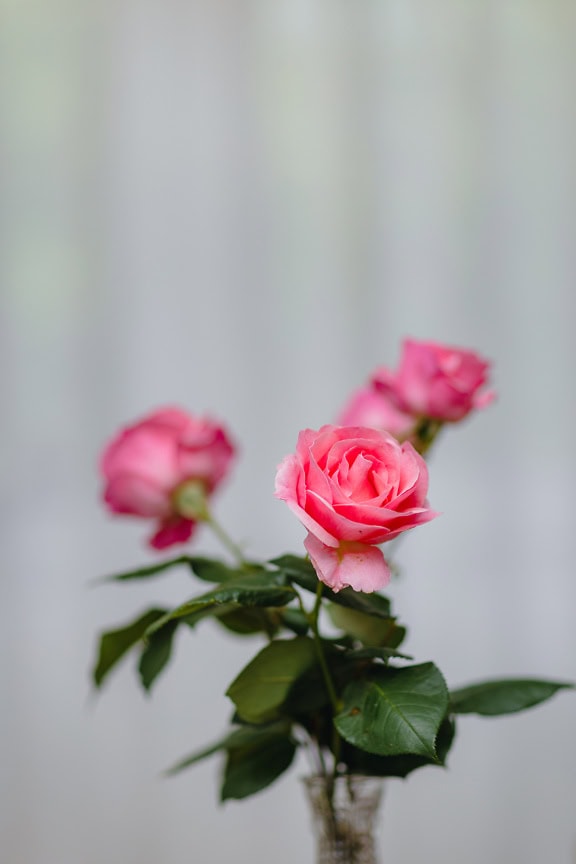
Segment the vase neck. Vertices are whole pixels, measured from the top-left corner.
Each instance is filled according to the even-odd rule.
[[[382,797],[383,783],[382,778],[350,775],[338,777],[333,781],[321,776],[312,776],[304,781],[312,813],[317,847],[316,864],[379,864],[376,853],[375,834],[376,817]]]

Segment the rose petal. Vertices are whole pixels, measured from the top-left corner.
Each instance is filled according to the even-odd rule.
[[[386,431],[396,436],[405,437],[410,433],[415,422],[413,416],[399,411],[393,402],[388,398],[384,392],[379,392],[373,387],[368,386],[357,391],[352,396],[337,419],[340,426],[366,426]]]
[[[306,504],[306,493],[304,473],[297,457],[291,454],[285,457],[278,467],[275,484],[275,497],[285,501],[290,509],[308,530],[321,539],[325,544],[337,546],[339,541],[334,537],[307,512],[302,505]]]
[[[169,515],[171,508],[170,496],[162,489],[145,477],[132,474],[119,474],[109,481],[104,493],[104,500],[110,510],[114,513],[156,518],[163,518]]]
[[[132,427],[125,430],[109,444],[102,454],[101,469],[105,478],[109,481],[119,475],[125,474],[138,475],[145,478],[159,487],[167,491],[171,490],[179,481],[177,462],[177,442],[167,430],[142,427]]]
[[[357,543],[343,544],[336,549],[324,545],[310,533],[305,540],[304,544],[319,579],[336,593],[344,588],[349,587],[356,591],[371,593],[385,587],[390,579],[390,570],[380,548]]]
[[[190,520],[179,517],[172,517],[161,523],[156,531],[150,538],[148,542],[151,547],[157,550],[161,550],[173,545],[187,542],[191,537],[196,527],[197,523]]]

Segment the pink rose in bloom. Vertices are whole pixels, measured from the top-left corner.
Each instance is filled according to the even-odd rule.
[[[407,338],[404,342],[399,368],[395,373],[384,367],[377,370],[373,377],[373,386],[400,411],[445,422],[453,422],[461,420],[473,410],[485,407],[494,400],[494,391],[482,390],[488,379],[489,363],[473,352],[428,341],[421,342]]]
[[[388,399],[372,387],[365,387],[355,391],[338,418],[338,424],[344,426],[358,426],[371,427],[388,432],[398,438],[407,438],[415,424],[414,416],[401,411]]]
[[[335,591],[349,586],[358,591],[371,592],[383,588],[391,578],[389,568],[378,545],[394,538],[402,532],[431,520],[436,514],[429,509],[427,501],[428,475],[426,463],[408,442],[401,444],[390,434],[366,427],[345,427],[325,425],[319,431],[305,430],[300,433],[295,454],[285,457],[278,469],[276,480],[276,497],[284,500],[309,532],[304,543],[319,579]]]
[[[120,431],[104,449],[101,459],[101,470],[105,480],[104,500],[109,510],[118,514],[126,514],[156,520],[156,529],[148,542],[153,548],[160,549],[189,540],[196,525],[195,520],[178,512],[178,491],[188,481],[197,481],[202,500],[214,491],[229,471],[234,454],[234,447],[222,426],[208,419],[194,417],[177,408],[165,408],[153,412],[134,424]]]

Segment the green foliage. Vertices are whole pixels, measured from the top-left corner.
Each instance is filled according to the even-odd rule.
[[[328,607],[328,613],[334,625],[367,646],[397,648],[405,638],[406,629],[396,624],[396,619],[392,617],[380,618],[364,612],[331,603]]]
[[[292,607],[280,610],[279,615],[283,626],[297,635],[307,635],[310,628],[309,620],[301,609]]]
[[[166,560],[147,566],[106,577],[99,581],[107,582],[114,581],[128,581],[146,579],[150,578],[175,567],[183,564],[190,565],[192,559],[187,556],[180,556],[175,558]]]
[[[448,694],[443,677],[434,664],[426,663],[399,669],[381,667],[372,669],[365,678],[353,681],[345,688],[343,695],[343,708],[334,721],[337,729],[344,739],[363,750],[385,756],[409,754],[424,756],[437,762],[438,758],[435,745],[437,733],[448,708]]]
[[[214,617],[216,621],[229,631],[238,635],[252,635],[266,633],[271,637],[275,635],[278,630],[280,621],[279,616],[275,615],[273,610],[269,610],[265,608],[241,607],[220,613],[215,613]]]
[[[171,768],[168,773],[175,774],[218,752],[224,752],[226,756],[221,793],[221,801],[233,798],[240,799],[256,793],[268,786],[282,774],[291,764],[297,746],[291,734],[291,727],[287,721],[260,726],[243,725],[212,745],[189,756]]]
[[[141,655],[138,669],[141,682],[144,689],[149,691],[155,681],[167,664],[171,656],[174,636],[178,625],[178,621],[173,621],[160,630],[152,634],[147,641]]]
[[[281,707],[287,698],[290,690],[296,680],[317,661],[315,643],[307,637],[297,637],[289,640],[277,640],[270,643],[248,664],[231,684],[226,692],[234,704],[240,717],[245,721],[251,723],[265,723],[279,716]]]
[[[296,593],[292,587],[285,584],[282,576],[261,571],[244,574],[229,579],[210,591],[188,601],[165,615],[151,626],[148,636],[170,621],[184,616],[190,626],[208,615],[228,612],[241,607],[272,607],[283,606],[295,599]]]
[[[412,755],[382,756],[367,752],[344,742],[341,754],[341,761],[345,763],[349,773],[386,777],[399,777],[404,778],[417,769],[428,766],[445,766],[446,759],[455,737],[456,727],[454,719],[447,716],[443,720],[440,726],[436,740],[436,747],[437,759],[424,756]]]
[[[220,800],[241,799],[266,788],[291,765],[297,745],[292,733],[293,726],[304,728],[322,755],[332,752],[349,773],[402,777],[423,766],[444,764],[455,735],[454,715],[472,713],[491,716],[525,710],[574,685],[565,682],[519,679],[488,681],[448,692],[443,677],[433,663],[398,667],[389,665],[394,658],[413,659],[398,651],[407,631],[395,621],[389,600],[378,594],[364,594],[347,589],[335,593],[319,582],[310,560],[286,554],[266,564],[249,563],[238,567],[208,558],[183,556],[109,578],[118,581],[145,579],[185,563],[197,579],[211,583],[210,589],[172,610],[151,609],[123,627],[102,634],[93,676],[97,688],[130,649],[140,647],[139,674],[143,688],[149,691],[170,660],[175,633],[181,624],[193,627],[207,616],[237,635],[265,635],[271,640],[234,679],[227,692],[236,709],[233,722],[240,725],[214,744],[187,757],[169,771],[174,774],[219,751],[225,757]],[[299,588],[317,595],[319,585],[338,635],[324,639],[315,631],[318,608],[307,612],[300,603]]]
[[[330,708],[330,699],[319,663],[315,662],[306,669],[303,673],[295,679],[289,690],[286,700],[282,705],[282,714],[306,726],[307,719],[310,715],[314,716],[318,711]],[[334,677],[335,668],[332,664],[331,673]],[[307,728],[314,729],[314,719],[312,726]],[[334,654],[329,659],[334,660]]]
[[[100,687],[105,678],[111,670],[133,646],[141,640],[148,629],[154,622],[162,618],[167,613],[162,609],[151,609],[129,624],[121,628],[103,633],[100,638],[98,657],[93,672],[93,679],[96,686]]]
[[[267,572],[262,565],[255,563],[248,563],[240,567],[231,567],[223,562],[217,560],[199,556],[193,556],[188,558],[188,562],[194,575],[203,581],[215,583],[221,583],[251,574],[263,574]]]
[[[347,588],[336,593],[323,584],[322,591],[322,596],[329,599],[332,603],[362,612],[368,615],[384,618],[390,618],[390,603],[388,599],[376,593],[370,594],[364,594]],[[269,563],[278,568],[279,573],[283,574],[290,581],[315,594],[318,586],[318,578],[310,561],[307,559],[292,555],[285,555],[278,558],[272,559]]]
[[[473,713],[486,716],[498,716],[522,711],[545,701],[562,689],[575,689],[572,683],[532,679],[500,679],[502,680],[487,681],[454,690],[450,694],[451,709],[454,713],[461,714]]]
[[[254,736],[254,740],[243,747],[228,748],[221,790],[221,800],[245,798],[258,792],[267,787],[279,777],[292,763],[296,749],[296,744],[289,734],[277,734]]]
[[[369,659],[380,659],[385,662],[394,657],[408,660],[414,659],[409,655],[399,652],[392,648],[384,647],[365,647],[365,648],[349,650],[346,654],[348,659],[362,660]]]

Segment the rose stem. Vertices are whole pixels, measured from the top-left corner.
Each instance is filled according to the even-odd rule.
[[[208,514],[204,521],[209,525],[212,530],[221,542],[228,550],[235,559],[239,565],[244,566],[246,562],[242,551],[238,545],[233,541],[227,533],[211,514]]]

